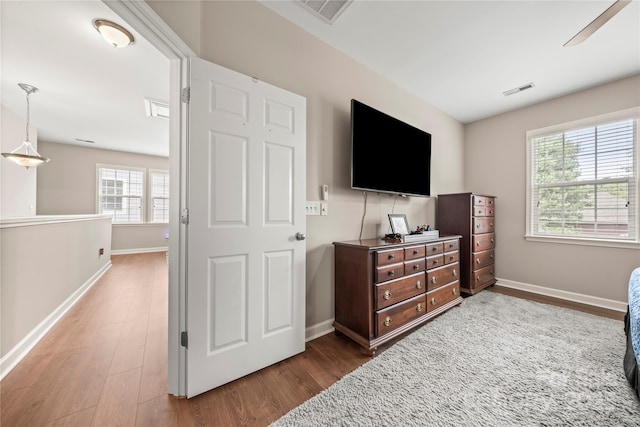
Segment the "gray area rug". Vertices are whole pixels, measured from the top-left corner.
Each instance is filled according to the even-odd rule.
[[[277,426],[611,426],[640,426],[640,404],[626,380],[622,364],[625,347],[623,322],[485,291],[466,299],[462,305],[447,312],[425,325],[340,380],[328,389],[294,409],[273,424]]]

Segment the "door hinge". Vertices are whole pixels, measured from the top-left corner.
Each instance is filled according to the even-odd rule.
[[[186,87],[182,89],[181,96],[181,101],[184,103],[189,103],[190,101],[190,87]]]
[[[182,211],[180,219],[180,221],[182,224],[187,225],[189,222],[189,210],[186,208],[185,207]]]
[[[188,348],[188,335],[187,331],[182,331],[180,337],[181,346],[187,348]]]

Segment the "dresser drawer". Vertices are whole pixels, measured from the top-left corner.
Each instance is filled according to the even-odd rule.
[[[445,264],[449,264],[460,261],[459,260],[459,252],[457,251],[453,251],[455,252],[450,252],[446,253],[443,255],[444,261]]]
[[[407,275],[423,271],[425,270],[425,258],[421,258],[423,259],[416,259],[404,262],[404,269],[405,275]]]
[[[381,266],[386,265],[393,264],[404,261],[404,249],[394,249],[396,250],[377,251],[375,254],[376,262],[376,266]]]
[[[494,232],[494,219],[491,217],[474,217],[472,220],[473,233],[478,234]]]
[[[427,304],[427,311],[430,312],[453,300],[458,297],[460,289],[459,288],[459,282],[458,281],[429,292],[426,294]]]
[[[375,313],[376,336],[382,336],[422,316],[426,313],[426,296],[422,294],[411,299],[379,311]]]
[[[495,280],[495,273],[494,266],[492,265],[474,271],[473,275],[472,284],[471,282],[472,288],[481,286],[486,283]]]
[[[456,240],[452,240],[443,242],[444,248],[444,252],[448,252],[458,250],[459,248],[459,239],[454,239]]]
[[[417,246],[409,247],[404,249],[404,258],[405,260],[409,260],[423,258],[425,257],[425,247],[426,246],[422,245],[421,246]]]
[[[495,250],[491,249],[486,251],[480,252],[473,252],[473,270],[477,270],[485,267],[494,264],[494,251]]]
[[[487,233],[485,234],[473,235],[473,246],[472,251],[481,251],[493,248],[495,247],[495,233]]]
[[[437,255],[426,258],[426,266],[425,264],[426,269],[432,269],[443,266],[444,264],[444,259],[443,255]]]
[[[427,270],[427,290],[431,290],[447,284],[459,279],[459,264],[457,263],[448,265],[432,270]]]
[[[426,245],[426,256],[429,257],[433,255],[440,254],[442,254],[444,251],[443,243],[432,243],[434,244],[430,244]]]
[[[423,271],[422,273],[391,281],[376,285],[376,307],[378,310],[392,305],[417,295],[424,293],[426,289],[426,283],[425,274]]]
[[[375,268],[375,281],[376,283],[390,280],[404,276],[404,263],[399,263],[397,264],[387,265],[385,266]]]
[[[482,206],[493,207],[494,205],[494,198],[492,197],[481,196],[477,195],[473,195],[473,205],[476,206]]]

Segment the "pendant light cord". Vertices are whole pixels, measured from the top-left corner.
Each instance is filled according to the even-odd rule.
[[[29,97],[31,93],[32,92],[27,92],[26,97],[26,103],[27,107],[26,112],[26,141],[29,142],[29,133],[30,113],[30,102]]]

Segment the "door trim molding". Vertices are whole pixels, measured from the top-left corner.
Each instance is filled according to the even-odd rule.
[[[181,224],[179,219],[181,209],[187,206],[186,178],[187,174],[187,132],[188,126],[187,105],[181,102],[181,90],[187,86],[189,74],[189,58],[197,56],[193,51],[160,17],[145,1],[117,0],[103,0],[104,4],[111,9],[136,31],[169,59],[170,65],[170,155],[169,163],[170,179],[169,268],[168,339],[168,393],[177,396],[186,396],[186,349],[180,346],[180,331],[186,329],[186,226]]]

